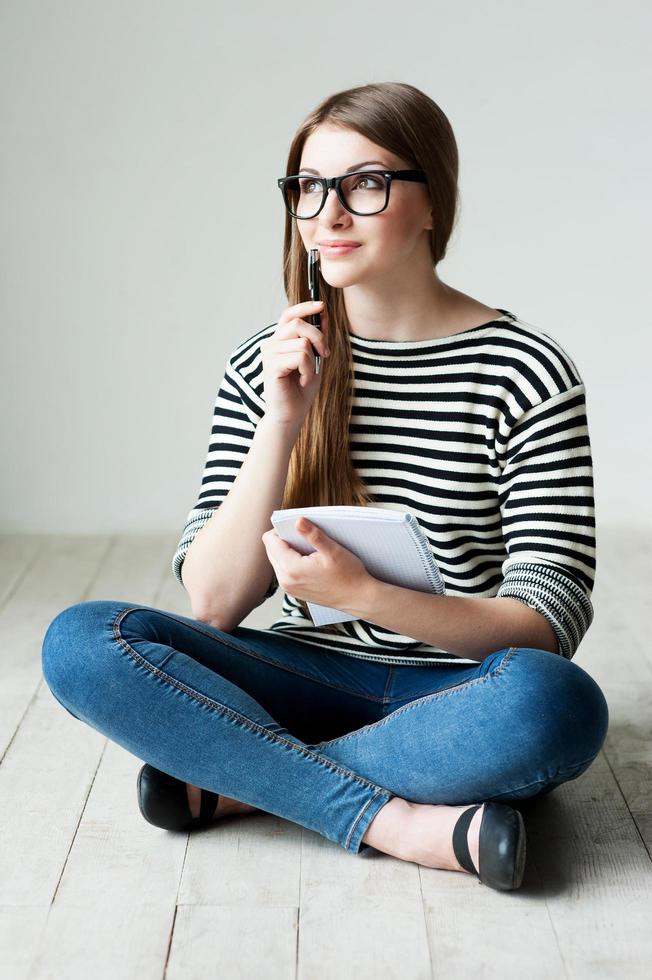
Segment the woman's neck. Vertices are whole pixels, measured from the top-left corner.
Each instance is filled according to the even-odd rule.
[[[344,289],[344,301],[352,333],[364,339],[397,342],[412,342],[447,336],[477,326],[502,315],[499,311],[443,283],[436,275],[431,287],[415,295],[407,291],[394,291],[390,294],[383,289],[380,297],[376,291],[362,287],[349,287]]]

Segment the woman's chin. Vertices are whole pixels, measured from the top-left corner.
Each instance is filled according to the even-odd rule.
[[[334,288],[345,288],[357,284],[361,281],[360,275],[349,272],[327,269],[323,266],[320,266],[320,272],[321,276],[328,285]]]

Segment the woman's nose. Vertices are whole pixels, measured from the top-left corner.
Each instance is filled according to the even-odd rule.
[[[340,200],[335,188],[333,187],[328,188],[326,199],[320,217],[325,214],[329,216],[346,215],[351,215],[349,213]]]

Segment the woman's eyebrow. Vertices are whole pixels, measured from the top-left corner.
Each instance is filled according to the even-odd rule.
[[[387,164],[382,161],[376,160],[371,160],[359,163],[348,168],[344,173],[350,173],[356,171],[365,166],[372,164],[379,164],[386,169],[391,169]],[[308,172],[320,176],[319,171],[306,167],[301,167],[299,172]]]

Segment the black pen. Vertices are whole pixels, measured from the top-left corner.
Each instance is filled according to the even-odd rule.
[[[319,292],[319,249],[310,249],[308,256],[308,281],[311,301],[317,301],[320,299]],[[311,324],[317,326],[321,331],[320,313],[310,314],[309,321]],[[320,374],[321,358],[315,349],[315,354],[316,364],[315,373]]]

